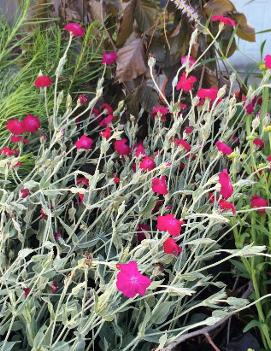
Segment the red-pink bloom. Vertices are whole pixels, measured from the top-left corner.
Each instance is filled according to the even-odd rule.
[[[163,244],[163,249],[166,254],[170,254],[176,256],[176,257],[182,252],[182,248],[176,243],[174,239],[170,238],[169,238],[165,240]]]
[[[217,141],[215,144],[216,148],[217,146],[218,151],[219,151],[225,155],[229,155],[233,152],[232,148],[225,143],[221,141]]]
[[[31,291],[31,288],[25,287],[27,288],[23,288],[24,293],[24,297],[27,298]]]
[[[142,156],[146,156],[146,151],[143,145],[143,143],[139,143],[135,146],[134,151],[135,149],[135,156],[138,157]]]
[[[40,128],[41,124],[39,117],[29,114],[22,120],[23,127],[26,133],[27,132],[34,133]]]
[[[10,138],[10,141],[13,143],[17,143],[22,142],[24,144],[29,144],[30,141],[29,140],[24,138],[20,136],[14,135],[13,134]]]
[[[84,94],[80,94],[82,95],[79,95],[78,99],[78,103],[81,105],[85,105],[87,104],[89,100],[87,96]]]
[[[13,156],[18,154],[20,152],[16,149],[12,149],[6,146],[1,149],[0,150],[0,154],[7,156]]]
[[[87,150],[92,148],[94,142],[93,142],[92,138],[91,138],[86,135],[82,135],[75,143],[75,145],[78,150],[80,149]]]
[[[271,155],[270,155],[268,156],[267,157],[267,161],[271,162]]]
[[[228,25],[234,27],[236,26],[236,21],[228,17],[220,16],[212,16],[211,19],[212,22],[219,22],[225,24],[223,25]]]
[[[230,177],[226,168],[223,171],[219,173],[219,182],[221,187],[220,192],[220,193],[224,199],[227,199],[231,197],[233,193],[233,188]]]
[[[209,88],[206,89],[204,88],[199,89],[197,93],[197,95],[200,99],[205,100],[207,99],[211,101],[212,102],[216,100],[218,92],[218,88],[216,87],[213,87]]]
[[[187,108],[188,107],[187,104],[183,103],[180,103],[179,106],[180,110],[183,110]]]
[[[116,174],[113,179],[113,180],[116,185],[120,183],[120,179]]]
[[[236,213],[236,209],[234,204],[228,201],[222,199],[220,200],[219,200],[218,204],[221,210],[223,211],[227,210],[231,210],[234,216]]]
[[[152,181],[152,191],[160,195],[164,195],[168,194],[168,192],[166,176],[162,176],[159,178],[153,178]]]
[[[106,127],[108,128],[105,128],[105,130],[100,132],[100,136],[106,139],[109,139],[111,136],[112,131],[111,131],[110,127]]]
[[[113,51],[111,52],[104,52],[102,58],[102,64],[112,65],[113,64],[117,61],[117,53]]]
[[[146,235],[145,233],[151,230],[150,226],[147,224],[139,224],[137,228],[137,240],[140,242],[145,239],[146,239]]]
[[[188,62],[189,67],[193,66],[196,62],[196,60],[191,56],[182,56],[181,59],[181,64],[184,65]]]
[[[180,146],[188,152],[191,150],[191,146],[186,140],[182,139],[176,139],[174,140],[176,145],[179,146]]]
[[[264,59],[265,64],[266,68],[271,69],[271,55],[266,55]]]
[[[166,116],[169,112],[169,111],[168,107],[161,105],[155,105],[154,107],[153,105],[152,112],[152,117],[157,117],[157,116],[161,117],[161,120],[164,121],[166,120]]]
[[[80,177],[77,177],[76,180],[76,185],[90,186],[89,185],[89,179],[88,179],[84,176]]]
[[[183,73],[180,78],[176,86],[176,90],[183,90],[184,92],[188,92],[192,90],[194,85],[197,80],[198,79],[194,76],[187,77],[186,74],[187,73]]]
[[[57,292],[58,288],[57,282],[55,281],[53,281],[50,286],[51,292],[53,294]]]
[[[255,195],[251,198],[250,203],[250,207],[253,208],[260,208],[257,211],[258,213],[263,214],[265,213],[265,207],[268,207],[268,201],[265,199],[257,195]]]
[[[114,117],[114,116],[110,114],[111,115],[109,115],[101,120],[99,123],[99,125],[103,127],[103,126],[106,127],[110,124],[111,124]]]
[[[78,23],[70,22],[64,26],[64,30],[69,31],[72,36],[77,37],[83,37],[85,35],[85,31],[83,27]]]
[[[101,106],[101,111],[102,111],[107,114],[110,115],[114,114],[113,113],[113,109],[111,105],[107,103],[103,103]]]
[[[78,195],[78,202],[81,203],[84,201],[84,195],[85,194],[81,193],[76,194]]]
[[[20,194],[22,198],[25,198],[29,196],[30,194],[30,192],[28,188],[23,188],[20,190]]]
[[[166,214],[168,215],[158,216],[157,221],[157,229],[160,231],[164,231],[169,233],[170,235],[175,236],[179,236],[181,233],[181,226],[185,223],[181,220],[176,219],[174,215],[170,214]]]
[[[58,241],[61,239],[62,239],[62,233],[59,231],[55,232],[53,235],[55,240]]]
[[[12,133],[12,134],[17,135],[21,134],[25,132],[24,127],[22,123],[23,122],[18,119],[14,118],[10,119],[9,119],[6,124],[6,129]]]
[[[187,128],[186,126],[184,130],[186,134],[191,134],[193,131],[193,127],[189,126],[187,126]]]
[[[123,295],[129,298],[133,298],[138,294],[144,296],[148,287],[149,287],[152,281],[148,277],[141,274],[138,269],[137,263],[135,261],[131,261],[125,264],[117,264],[116,267],[121,271],[117,274],[117,278],[116,285],[118,290],[123,293]]]
[[[140,169],[144,171],[150,171],[154,169],[155,167],[156,166],[154,161],[152,157],[146,156],[141,160],[141,161],[139,165]]]
[[[255,96],[251,101],[248,101],[246,97],[243,97],[244,105],[245,109],[247,114],[252,114],[257,106],[262,104],[262,99],[263,98]]]
[[[48,217],[44,210],[41,208],[40,213],[41,220],[42,219],[47,219]]]
[[[127,145],[128,141],[128,139],[127,138],[123,138],[119,140],[116,140],[114,143],[114,148],[117,153],[122,156],[129,155],[131,152],[131,148]]]
[[[52,85],[52,81],[50,77],[46,75],[41,75],[37,77],[34,84],[36,88],[46,88],[51,86]]]
[[[259,149],[262,149],[264,146],[264,141],[260,138],[256,138],[253,140],[253,144]]]

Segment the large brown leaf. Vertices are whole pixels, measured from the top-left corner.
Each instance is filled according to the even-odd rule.
[[[215,15],[223,15],[228,12],[231,12],[236,10],[234,4],[229,0],[212,0],[208,1],[204,6],[204,12],[207,17],[208,17]]]
[[[116,43],[117,47],[121,47],[125,42],[132,32],[133,31],[134,17],[134,13],[136,5],[136,0],[130,0],[130,1],[124,4],[124,8],[122,18],[121,17]]]
[[[119,82],[123,82],[127,81],[132,80],[143,74],[147,71],[147,67],[145,61],[146,61],[144,48],[142,40],[143,39],[137,38],[118,50],[118,56],[116,72],[116,78]]]
[[[235,12],[231,15],[238,24],[237,30],[237,34],[240,38],[250,42],[255,42],[256,38],[255,33],[255,29],[248,24],[247,21],[246,17],[244,14]]]
[[[155,1],[151,0],[137,0],[137,3],[135,9],[135,18],[138,25],[139,29],[142,33],[147,31],[152,27],[153,27],[155,20],[159,15],[159,9],[156,5]]]
[[[97,20],[101,22],[104,20],[105,16],[105,8],[103,5],[103,3],[95,0],[88,0],[87,4],[88,6],[88,12],[90,13],[91,17],[93,20]]]

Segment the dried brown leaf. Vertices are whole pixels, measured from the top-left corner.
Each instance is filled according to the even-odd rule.
[[[123,82],[127,81],[132,80],[143,74],[147,71],[146,61],[144,48],[142,40],[143,39],[137,38],[118,50],[118,56],[116,72],[116,78],[119,82]]]
[[[129,2],[124,4],[124,8],[122,18],[121,17],[117,38],[116,43],[117,47],[121,47],[125,42],[132,32],[133,31],[134,17],[134,13],[136,5],[136,0],[130,0]]]
[[[245,15],[241,13],[233,13],[232,15],[233,19],[237,22],[238,26],[237,29],[237,35],[242,39],[251,42],[255,42],[256,38],[255,31],[255,29],[248,24],[247,19]]]
[[[103,5],[103,3],[95,0],[88,0],[87,4],[88,6],[88,11],[90,14],[92,19],[94,20],[98,20],[99,22],[103,22],[103,20],[105,17],[105,8]]]
[[[223,15],[228,12],[236,11],[234,4],[229,0],[209,0],[204,6],[204,12],[207,17],[209,17],[215,15]]]

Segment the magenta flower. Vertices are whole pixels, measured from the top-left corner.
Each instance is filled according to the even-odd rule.
[[[156,165],[152,157],[146,156],[141,160],[141,161],[139,165],[140,169],[144,171],[150,171],[154,169]]]
[[[108,116],[102,119],[99,123],[99,125],[103,127],[107,127],[108,125],[112,123],[114,116],[110,114]]]
[[[176,243],[174,239],[170,238],[169,238],[165,240],[163,244],[163,249],[166,254],[170,254],[176,256],[177,256],[182,252],[182,248]]]
[[[234,216],[236,213],[236,209],[234,204],[228,201],[222,199],[220,200],[219,200],[218,204],[220,208],[222,211],[231,210]]]
[[[166,176],[162,176],[159,178],[153,178],[152,181],[152,191],[160,195],[164,195],[168,194],[168,190],[167,185]]]
[[[179,236],[181,233],[181,227],[184,222],[175,218],[175,216],[171,214],[167,214],[169,215],[159,216],[158,215],[157,222],[157,229],[160,231],[164,231],[169,233],[170,235],[175,236]]]
[[[229,155],[233,152],[232,148],[225,143],[221,141],[217,141],[215,144],[216,148],[217,146],[218,151],[225,155]]]
[[[87,96],[88,95],[83,94],[80,94],[78,98],[78,103],[81,105],[87,105],[89,100]]]
[[[265,64],[266,68],[271,69],[271,55],[266,55],[264,59]]]
[[[220,192],[220,193],[224,199],[227,199],[231,197],[233,193],[233,188],[230,177],[226,168],[223,171],[219,173],[219,182],[221,187]]]
[[[257,195],[255,195],[251,198],[250,203],[250,207],[253,208],[261,208],[257,210],[258,213],[263,214],[265,213],[265,207],[268,207],[268,201],[265,199]]]
[[[6,124],[6,129],[10,132],[15,135],[17,135],[21,134],[25,132],[24,127],[22,123],[23,122],[18,119],[14,118],[10,119],[9,119]]]
[[[25,131],[26,132],[34,133],[41,127],[41,123],[39,117],[29,114],[22,120],[22,124]]]
[[[30,194],[30,192],[28,188],[22,188],[20,191],[20,196],[23,198],[25,198],[29,196]]]
[[[262,149],[264,146],[264,141],[260,138],[256,138],[253,140],[253,144],[259,149]]]
[[[128,141],[128,139],[127,138],[123,138],[119,140],[117,140],[114,142],[114,146],[115,152],[116,152],[121,156],[129,155],[131,152],[131,148],[127,145]]]
[[[197,95],[200,99],[205,100],[207,99],[211,101],[212,102],[216,100],[218,92],[218,88],[216,87],[212,87],[210,88],[206,88],[208,89],[203,88],[199,89]]]
[[[191,56],[182,56],[181,59],[181,64],[184,65],[188,62],[189,67],[193,66],[196,62],[196,60]]]
[[[188,134],[192,134],[193,130],[193,127],[189,126],[185,127],[185,133]]]
[[[212,22],[219,22],[229,26],[234,27],[236,26],[236,21],[228,17],[222,16],[212,16],[211,19]]]
[[[7,156],[11,156],[18,155],[19,151],[16,149],[12,149],[7,146],[4,147],[0,149],[0,154]]]
[[[169,112],[169,111],[168,107],[166,107],[162,105],[155,105],[154,107],[153,105],[152,112],[152,117],[161,117],[161,119],[163,122],[166,121],[166,116]]]
[[[77,37],[83,37],[85,35],[85,31],[83,27],[78,23],[72,22],[70,22],[64,26],[64,30],[69,31],[72,36]]]
[[[89,180],[84,176],[80,177],[77,177],[76,180],[76,185],[89,186]]]
[[[138,157],[142,156],[146,156],[146,151],[143,145],[143,143],[139,143],[135,146],[134,151],[135,149],[135,156]]]
[[[176,86],[176,89],[177,91],[182,90],[185,92],[188,92],[192,90],[194,85],[197,80],[198,79],[194,76],[187,77],[185,73],[183,73],[180,78]]]
[[[188,152],[191,150],[191,146],[186,140],[182,139],[175,139],[175,144],[178,146],[180,146]]]
[[[106,127],[105,130],[100,132],[100,136],[103,138],[108,139],[111,137],[112,132],[110,128],[111,127]]]
[[[50,77],[46,75],[41,75],[37,77],[34,84],[36,88],[46,88],[51,86],[52,85],[52,81]]]
[[[24,144],[29,144],[30,141],[27,139],[17,135],[13,135],[10,137],[10,141],[13,143],[18,143],[22,142]]]
[[[108,115],[112,115],[113,113],[113,109],[111,105],[107,103],[103,103],[101,106],[101,110],[102,112],[107,114]]]
[[[116,285],[118,290],[123,293],[123,295],[129,298],[133,298],[138,294],[144,296],[146,292],[152,281],[148,277],[141,274],[138,269],[137,263],[135,261],[131,261],[125,264],[116,264],[117,268],[121,271],[117,274],[117,278]]]
[[[94,143],[92,138],[91,138],[86,135],[82,135],[76,142],[75,145],[78,150],[80,149],[87,150],[92,148],[93,144]]]
[[[102,64],[110,65],[114,64],[117,60],[117,53],[113,51],[111,52],[104,52],[102,58]]]

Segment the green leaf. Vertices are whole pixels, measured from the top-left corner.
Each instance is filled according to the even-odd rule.
[[[256,320],[254,320],[250,321],[245,327],[244,326],[243,333],[246,333],[247,332],[253,328],[258,327],[261,331],[261,329],[262,326],[260,322]]]
[[[150,320],[151,323],[159,325],[160,324],[161,324],[167,319],[171,309],[175,303],[176,302],[162,302],[153,314]]]

